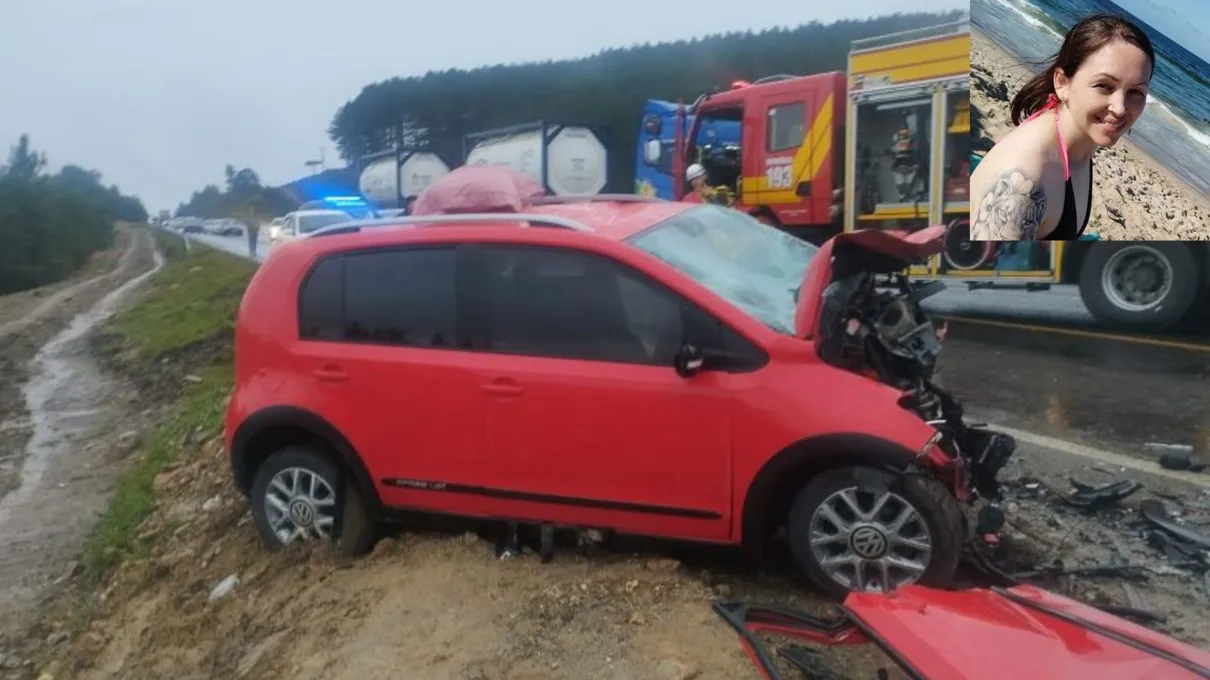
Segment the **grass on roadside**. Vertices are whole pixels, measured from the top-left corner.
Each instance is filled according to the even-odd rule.
[[[171,262],[182,258],[190,251],[184,238],[177,234],[160,229],[151,228],[151,234],[156,246],[167,261]]]
[[[124,350],[136,350],[133,370],[155,371],[162,358],[220,338],[224,344],[217,359],[203,365],[187,366],[191,379],[171,407],[169,416],[142,447],[139,461],[118,480],[109,505],[85,542],[80,562],[87,583],[98,583],[126,556],[143,552],[137,538],[138,527],[156,507],[154,484],[156,476],[175,460],[187,438],[200,441],[220,433],[223,413],[232,378],[230,334],[241,295],[256,268],[251,262],[204,247],[195,246],[186,250],[180,237],[157,231],[156,239],[168,261],[149,284],[149,290],[129,307],[115,316],[104,329],[111,341]]]
[[[85,541],[80,561],[83,575],[91,583],[100,582],[125,556],[145,554],[144,546],[136,539],[138,527],[156,507],[154,484],[156,477],[175,460],[187,438],[200,441],[220,433],[223,414],[231,382],[230,364],[209,367],[198,374],[202,381],[195,385],[173,406],[171,418],[159,426],[148,442],[143,445],[138,463],[120,477],[105,511]]]
[[[137,349],[140,362],[154,361],[166,352],[182,349],[220,333],[232,331],[241,296],[256,267],[254,263],[214,249],[196,245],[182,253],[183,238],[157,231],[157,240],[169,242],[166,265],[155,277],[150,293],[114,317],[105,329],[107,333],[119,336],[122,344],[131,349]]]

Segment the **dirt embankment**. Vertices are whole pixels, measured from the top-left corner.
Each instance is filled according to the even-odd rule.
[[[1093,205],[1088,228],[1111,240],[1210,240],[1210,199],[1203,197],[1124,137],[1114,148],[1098,150],[1094,163]],[[990,148],[993,143],[1012,129],[1008,103],[1031,74],[1028,66],[1013,58],[978,31],[972,33],[971,64],[971,97],[981,125],[972,142],[976,148]]]
[[[622,539],[598,548],[564,546],[548,565],[531,552],[499,560],[491,524],[418,519],[381,542],[369,558],[338,560],[317,547],[267,553],[256,539],[246,501],[232,486],[222,449],[221,420],[229,378],[229,315],[249,270],[235,259],[199,248],[163,269],[146,297],[112,322],[95,346],[148,392],[174,404],[168,419],[145,441],[83,553],[80,572],[63,583],[63,594],[40,610],[38,622],[8,645],[28,665],[10,673],[14,677],[162,679],[295,678],[370,680],[396,678],[496,680],[758,678],[731,630],[711,612],[710,601],[719,597],[777,603],[825,616],[830,606],[797,578],[785,557],[776,554],[762,567],[745,563],[729,552]],[[1009,542],[1017,547],[1023,567],[1058,558],[1070,567],[1126,560],[1155,565],[1136,586],[1150,606],[1169,616],[1165,631],[1210,648],[1200,585],[1190,572],[1174,569],[1142,538],[1135,527],[1137,499],[1155,490],[1194,527],[1207,497],[1199,488],[1154,481],[1120,510],[1086,513],[1054,500],[1072,472],[1095,483],[1104,475],[1052,451],[1022,447],[1019,460],[1005,471],[1011,481]],[[1119,578],[1064,577],[1045,581],[1056,590],[1086,599],[1126,603]],[[829,653],[832,665],[855,677],[871,677],[889,661],[868,647]]]

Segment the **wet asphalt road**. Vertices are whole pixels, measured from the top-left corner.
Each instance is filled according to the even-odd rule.
[[[948,289],[930,299],[925,305],[950,325],[938,379],[962,400],[972,418],[1119,453],[1153,459],[1156,455],[1143,449],[1146,442],[1189,444],[1210,455],[1210,338],[1203,334],[1159,338],[1104,332],[1094,326],[1074,286],[1058,286],[1047,292]],[[243,237],[190,236],[246,258],[248,245]],[[271,247],[263,234],[258,251],[261,260]]]
[[[951,320],[939,380],[962,398],[972,416],[1021,429],[1126,454],[1154,458],[1156,454],[1143,451],[1146,442],[1194,445],[1198,450],[1210,452],[1210,342],[1193,338],[1166,340],[1183,346],[1155,345],[1146,337],[1093,333],[1065,334],[1066,327],[1036,329],[1015,326],[1011,320]]]

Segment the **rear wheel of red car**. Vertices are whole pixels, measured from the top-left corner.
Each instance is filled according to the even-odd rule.
[[[271,549],[277,549],[289,544],[319,540],[329,541],[340,553],[348,555],[364,554],[372,548],[375,536],[374,526],[363,498],[356,486],[331,460],[319,452],[305,447],[288,447],[271,455],[257,471],[250,498],[254,522],[265,545]]]
[[[799,566],[816,585],[840,600],[850,591],[885,591],[912,583],[939,586],[950,585],[965,541],[965,526],[961,511],[954,496],[938,480],[914,475],[899,475],[869,467],[846,467],[827,471],[811,480],[796,497],[787,520],[787,532],[792,553]]]

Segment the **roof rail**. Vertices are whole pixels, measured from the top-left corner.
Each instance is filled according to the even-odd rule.
[[[750,85],[758,85],[800,78],[803,76],[788,74],[776,74],[763,77],[751,82]]]
[[[544,196],[531,199],[530,204],[535,205],[557,205],[582,202],[588,203],[599,202],[634,203],[662,202],[663,199],[632,194],[598,194],[585,196]]]
[[[310,238],[359,232],[364,228],[414,225],[421,224],[451,224],[513,222],[528,222],[527,226],[542,226],[562,228],[582,232],[592,232],[591,228],[581,222],[556,216],[527,213],[502,213],[441,214],[373,219],[347,222],[320,229],[310,235]]]

